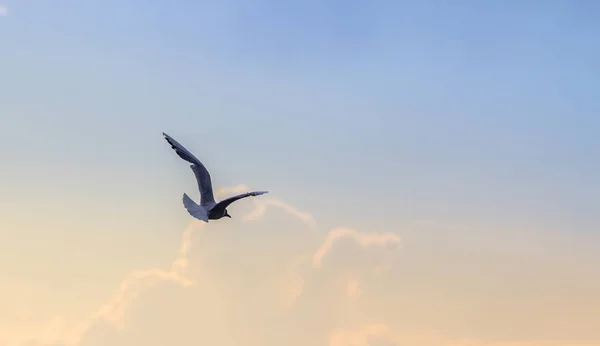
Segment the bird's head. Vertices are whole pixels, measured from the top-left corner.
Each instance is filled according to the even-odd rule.
[[[231,216],[229,215],[227,210],[225,210],[224,213],[224,217],[228,217],[231,218]]]

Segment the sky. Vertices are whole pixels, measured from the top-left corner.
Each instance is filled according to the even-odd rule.
[[[589,1],[388,1],[292,0],[143,2],[139,0],[71,1],[0,0],[0,163],[0,346],[132,346],[136,345],[313,346],[600,346],[600,233],[600,163],[600,102],[595,91],[600,90],[600,5]],[[204,224],[188,215],[180,201],[184,191],[198,201],[198,189],[189,165],[174,154],[160,134],[164,131],[188,148],[208,166],[219,199],[246,190],[268,190],[270,194],[240,201],[228,208],[232,218]]]

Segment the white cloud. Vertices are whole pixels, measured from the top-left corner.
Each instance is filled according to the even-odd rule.
[[[384,323],[375,323],[366,325],[354,329],[333,331],[329,337],[329,346],[374,346],[378,345],[395,346],[413,345],[424,346],[600,346],[598,343],[577,343],[546,341],[490,341],[475,339],[452,339],[439,334],[432,330],[420,328],[412,328],[408,329],[394,328]]]
[[[43,345],[55,343],[60,343],[66,345],[78,345],[84,335],[96,322],[101,320],[106,322],[118,329],[123,329],[123,323],[125,314],[137,297],[144,291],[161,282],[172,282],[184,287],[192,287],[195,283],[185,275],[188,265],[188,255],[192,240],[192,234],[205,227],[200,221],[192,223],[183,233],[179,254],[168,271],[158,268],[154,268],[132,271],[119,285],[118,291],[96,310],[91,313],[87,318],[71,325],[67,323],[63,317],[58,316],[47,325],[42,327],[35,335],[17,335],[9,342],[8,346],[19,346],[26,342],[35,341]]]
[[[400,237],[396,234],[387,232],[385,233],[363,233],[353,229],[347,228],[337,228],[330,231],[326,239],[319,249],[315,253],[313,259],[313,268],[321,268],[323,260],[331,249],[334,243],[342,239],[347,238],[351,239],[361,246],[363,247],[372,246],[385,246],[396,247],[400,242]]]
[[[69,324],[63,317],[58,316],[47,324],[36,331],[29,330],[28,335],[21,333],[11,339],[7,346],[20,346],[35,343],[39,345],[47,345],[58,344],[70,346],[76,346],[95,324],[101,321],[112,326],[117,330],[124,330],[125,316],[141,293],[162,282],[172,282],[184,288],[195,288],[196,282],[188,276],[189,256],[190,249],[193,243],[194,234],[207,227],[205,223],[194,221],[183,233],[178,256],[168,270],[157,268],[144,269],[131,272],[119,285],[118,291],[96,310],[89,314],[87,318],[78,322]],[[389,241],[395,242],[399,240],[390,234],[376,235],[363,234],[355,230],[343,229],[333,229],[328,235],[322,246],[313,254],[300,256],[293,260],[285,275],[276,282],[277,289],[280,293],[279,305],[283,311],[290,311],[304,292],[305,279],[299,272],[298,268],[310,262],[311,255],[319,262],[325,256],[336,240],[349,237],[364,246],[375,244],[383,245]],[[268,208],[276,208],[303,222],[312,230],[316,230],[316,223],[314,217],[309,213],[301,211],[290,205],[275,198],[256,198],[255,203],[255,208],[242,219],[246,222],[260,220],[265,214]],[[239,185],[234,187],[220,189],[215,193],[221,196],[248,191],[248,187],[244,185]],[[349,284],[348,293],[355,297],[361,293],[357,281]]]
[[[268,207],[272,207],[277,208],[307,224],[310,228],[312,230],[316,229],[316,222],[314,218],[310,213],[298,210],[298,209],[276,198],[268,197],[266,196],[259,199],[253,199],[256,208],[251,212],[243,217],[244,221],[254,221],[262,218],[265,214]],[[250,188],[242,184],[231,188],[222,188],[217,191],[218,194],[226,195],[235,194],[239,194],[249,192]]]
[[[358,298],[362,295],[362,291],[360,287],[359,281],[356,279],[354,279],[349,281],[346,287],[346,294],[349,298],[353,299],[357,299]]]
[[[183,233],[178,255],[168,269],[153,268],[133,271],[120,284],[114,295],[83,319],[74,323],[59,315],[40,328],[24,328],[7,343],[0,337],[0,344],[10,346],[84,346],[107,345],[117,346],[177,344],[181,346],[202,344],[260,346],[282,345],[295,346],[518,346],[566,346],[566,343],[535,342],[494,342],[472,339],[454,339],[434,331],[399,322],[398,314],[416,312],[424,306],[408,312],[400,311],[394,303],[395,289],[376,291],[390,282],[392,261],[370,267],[378,275],[365,275],[365,267],[355,268],[355,264],[337,261],[332,249],[343,246],[342,240],[348,240],[359,246],[350,248],[357,252],[366,247],[397,247],[401,238],[393,233],[365,233],[349,228],[335,228],[326,233],[301,233],[306,237],[320,236],[320,243],[309,249],[285,248],[289,253],[280,253],[277,243],[263,237],[278,232],[260,233],[261,228],[272,226],[266,219],[255,225],[245,224],[259,233],[236,243],[232,241],[242,229],[231,232],[199,232],[212,226],[194,221]],[[247,223],[260,220],[270,208],[276,208],[304,223],[310,229],[316,229],[316,223],[310,213],[302,212],[284,202],[273,203],[271,199],[255,198],[256,207],[243,218]],[[201,241],[194,236],[201,234],[205,249],[208,239],[226,240],[212,259],[199,261],[193,257],[193,245]],[[217,190],[220,195],[242,192],[248,187],[238,186],[233,188]],[[260,246],[261,251],[253,251],[253,257],[244,256],[244,251]],[[379,315],[373,308],[379,303],[387,313]],[[391,253],[377,251],[374,255],[388,259]],[[578,346],[600,346],[596,344],[572,344]],[[282,240],[290,235],[280,231]],[[213,230],[226,223],[215,223]]]

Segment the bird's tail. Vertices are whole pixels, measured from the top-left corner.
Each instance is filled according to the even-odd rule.
[[[200,221],[208,222],[208,212],[203,206],[199,205],[192,200],[188,195],[184,193],[183,198],[183,202],[184,206],[190,215],[197,219],[202,220]]]

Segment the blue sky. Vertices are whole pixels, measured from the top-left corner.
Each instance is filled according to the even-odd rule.
[[[589,17],[597,9],[554,2],[541,7],[520,5],[484,6],[466,2],[444,7],[437,3],[410,5],[385,3],[344,6],[339,2],[253,3],[186,3],[177,5],[110,1],[94,7],[87,3],[9,3],[11,12],[2,21],[4,81],[1,92],[9,161],[41,165],[55,170],[90,169],[90,174],[106,175],[107,168],[129,172],[134,179],[133,166],[150,176],[168,163],[159,132],[166,131],[193,148],[218,172],[215,183],[228,184],[247,179],[323,211],[321,217],[348,218],[355,223],[367,218],[386,223],[386,218],[475,220],[532,224],[590,231],[597,227],[598,163],[592,159],[598,153],[598,102],[594,97],[599,76],[598,67],[597,27]],[[339,196],[345,208],[334,208],[305,193],[320,190]],[[25,150],[38,152],[37,164],[24,155]],[[18,147],[8,145],[20,139],[24,143]],[[350,216],[345,210],[365,210]],[[217,142],[222,154],[212,151]]]
[[[3,80],[0,85],[5,147],[11,160],[24,163],[23,150],[36,150],[46,166],[81,165],[99,167],[120,162],[122,169],[146,159],[165,160],[159,135],[163,129],[192,146],[212,164],[224,184],[246,178],[285,194],[296,194],[299,190],[324,188],[340,195],[350,209],[358,196],[380,219],[391,213],[409,218],[467,217],[475,208],[488,218],[518,218],[573,226],[577,221],[596,228],[594,212],[598,193],[598,153],[599,103],[594,96],[599,82],[596,7],[593,3],[546,2],[528,4],[512,1],[494,5],[464,1],[444,5],[440,2],[356,2],[346,5],[341,1],[260,2],[182,2],[177,4],[107,1],[100,4],[61,1],[39,3],[7,1],[10,14],[1,22]],[[200,150],[218,143],[223,154]],[[320,202],[305,196],[296,196],[306,205]],[[5,145],[19,138],[25,143],[19,147]],[[144,159],[132,156],[148,147]],[[164,169],[164,161],[152,169]]]

